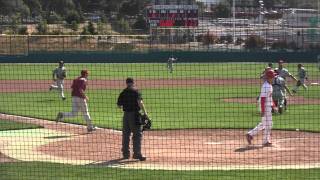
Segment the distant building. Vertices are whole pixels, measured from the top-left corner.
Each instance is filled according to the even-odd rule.
[[[151,4],[158,5],[182,5],[182,4],[186,5],[190,5],[195,4],[195,0],[151,0]]]
[[[318,27],[319,18],[319,14],[318,10],[314,9],[304,9],[291,8],[283,10],[283,15],[282,17],[283,21],[283,25],[290,27]]]

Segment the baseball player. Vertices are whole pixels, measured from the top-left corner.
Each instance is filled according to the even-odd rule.
[[[60,91],[60,95],[63,101],[64,100],[66,99],[64,93],[64,79],[65,79],[67,74],[66,69],[64,66],[64,62],[63,61],[59,61],[59,66],[54,69],[52,73],[52,78],[54,82],[54,84],[50,85],[49,89],[50,91],[54,89],[58,90]]]
[[[270,146],[272,145],[271,140],[272,118],[272,114],[271,112],[273,104],[272,94],[273,90],[272,86],[272,82],[275,76],[274,72],[273,70],[269,70],[265,72],[266,81],[263,84],[261,88],[260,98],[261,100],[261,115],[262,119],[260,123],[253,129],[249,131],[246,135],[246,139],[249,145],[251,145],[254,136],[258,134],[258,132],[264,130],[263,141],[263,146]]]
[[[262,83],[264,83],[266,79],[265,76],[265,72],[269,71],[267,70],[272,70],[273,66],[273,63],[268,63],[267,67],[264,69],[260,76],[260,78],[262,81]],[[261,112],[260,101],[260,96],[257,96],[256,100],[257,100],[258,111]]]
[[[290,73],[289,72],[285,67],[284,69],[284,62],[283,60],[279,60],[278,65],[277,71],[279,76],[280,76],[286,80],[287,77],[291,77],[293,80],[298,81],[296,77],[295,77]]]
[[[276,70],[275,72],[276,75],[272,83],[273,90],[272,97],[276,107],[278,108],[278,112],[281,114],[283,113],[285,97],[287,91],[292,97],[292,95],[289,89],[286,85],[286,83],[284,79],[276,73],[278,73]]]
[[[173,64],[176,60],[177,62],[177,58],[174,58],[172,54],[168,59],[167,62],[167,67],[170,73],[174,72],[173,71]]]
[[[284,69],[284,62],[283,60],[279,60],[278,63],[278,68],[274,69],[278,72],[278,75],[284,79],[286,82],[286,78],[289,77],[290,77],[297,82],[298,81],[296,77],[295,77],[290,73],[289,72],[285,67]],[[286,110],[287,106],[287,97],[285,93],[285,95],[284,107]]]
[[[85,94],[85,92],[87,84],[87,79],[89,74],[87,70],[82,70],[81,72],[81,76],[73,80],[72,87],[71,85],[72,91],[72,112],[59,112],[56,119],[58,121],[62,121],[64,117],[65,118],[69,118],[77,116],[78,112],[81,111],[86,122],[87,126],[87,132],[91,132],[97,129],[92,125],[92,121],[90,116],[89,114],[87,102],[89,99]]]
[[[264,79],[265,72],[269,70],[273,69],[273,63],[268,63],[268,65],[267,66],[261,74],[260,77],[260,79]]]
[[[298,76],[299,80],[297,82],[295,87],[294,87],[292,91],[294,92],[292,93],[297,93],[297,91],[301,85],[302,85],[305,90],[309,89],[308,88],[305,83],[305,80],[308,80],[307,73],[307,72],[302,64],[298,64],[297,66],[298,70]]]

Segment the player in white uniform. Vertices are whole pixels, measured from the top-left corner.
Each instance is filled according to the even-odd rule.
[[[279,60],[278,64],[278,68],[275,69],[275,71],[277,71],[279,76],[282,77],[286,82],[286,78],[289,77],[290,77],[297,82],[298,81],[296,77],[295,77],[290,73],[289,72],[285,67],[284,69],[284,62],[283,60]],[[285,93],[285,100],[284,105],[285,105],[284,107],[286,110],[287,106],[287,97]]]
[[[167,61],[167,67],[170,73],[174,72],[173,71],[173,63],[178,59],[173,57],[173,56],[170,56]]]
[[[285,96],[287,91],[292,97],[292,95],[289,89],[286,85],[286,83],[284,79],[281,76],[277,75],[277,71],[275,71],[276,75],[274,79],[272,84],[273,90],[272,97],[273,95],[273,100],[275,104],[275,105],[278,109],[278,111],[281,115],[282,113],[284,108]]]
[[[64,93],[64,79],[65,79],[67,75],[66,68],[64,67],[64,63],[63,61],[59,61],[59,66],[54,69],[52,75],[52,79],[53,77],[54,84],[50,85],[49,89],[50,91],[55,89],[59,91],[61,96],[62,100],[64,100],[66,99]]]
[[[309,89],[308,88],[306,84],[305,85],[305,80],[308,80],[307,73],[307,72],[303,66],[302,64],[298,64],[297,66],[298,70],[298,76],[299,80],[298,80],[296,85],[293,89],[292,91],[295,93],[297,93],[297,90],[300,88],[298,87],[302,85],[305,90]]]
[[[272,94],[273,90],[272,86],[272,82],[275,76],[274,72],[273,70],[269,70],[265,72],[265,76],[266,80],[263,84],[261,90],[260,98],[261,100],[261,115],[262,119],[260,123],[253,129],[249,131],[246,135],[246,139],[247,139],[249,145],[251,144],[254,136],[258,134],[258,132],[264,130],[263,141],[263,146],[270,146],[271,144],[271,139],[272,119],[272,112],[271,114],[273,103]]]

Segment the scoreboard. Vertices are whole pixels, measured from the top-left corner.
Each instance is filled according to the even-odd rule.
[[[198,25],[198,6],[196,5],[154,5],[147,7],[147,20],[150,27],[197,27]]]

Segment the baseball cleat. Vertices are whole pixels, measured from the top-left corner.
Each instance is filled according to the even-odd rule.
[[[90,127],[88,127],[87,130],[88,132],[92,132],[97,130],[96,127],[92,126]]]
[[[147,158],[143,156],[142,155],[138,156],[133,155],[133,159],[138,159],[140,161],[146,161]]]
[[[130,155],[123,155],[123,159],[129,159],[130,157]]]
[[[253,138],[250,134],[246,134],[246,139],[249,145],[253,144],[252,143]]]
[[[264,147],[271,147],[272,145],[272,143],[270,142],[266,142],[268,143],[264,143],[263,146]]]
[[[62,121],[63,115],[60,111],[57,115],[56,120],[56,122]]]
[[[63,102],[65,99],[66,101],[66,97],[62,97]]]
[[[51,85],[49,88],[49,92],[50,91],[53,89]]]

